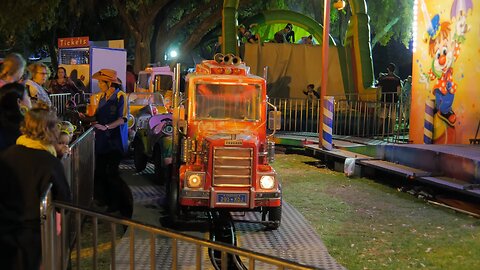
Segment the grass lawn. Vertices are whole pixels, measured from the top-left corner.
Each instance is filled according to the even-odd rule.
[[[361,178],[351,179],[338,172],[320,167],[317,159],[307,156],[292,154],[277,154],[274,166],[282,180],[284,199],[300,211],[316,230],[326,245],[330,253],[337,261],[348,269],[480,269],[480,220],[448,209],[435,206],[392,187],[369,179]]]

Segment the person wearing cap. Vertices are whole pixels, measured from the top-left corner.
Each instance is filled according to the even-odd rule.
[[[285,28],[285,29],[289,29],[289,31],[285,34],[285,38],[288,43],[295,43],[295,34],[293,30],[293,25],[290,23],[288,23]]]
[[[119,172],[118,167],[122,158],[127,151],[128,145],[128,134],[127,119],[128,111],[126,95],[121,89],[121,81],[118,79],[116,71],[111,69],[102,69],[93,74],[92,79],[98,80],[98,85],[101,92],[97,108],[93,117],[87,117],[83,114],[79,113],[80,119],[92,122],[95,129],[95,177],[94,190],[96,202],[99,206],[106,204],[109,206],[108,212],[114,212],[121,209],[122,202],[119,197],[122,181],[119,176]]]
[[[294,34],[292,30],[292,26],[289,22],[285,27],[285,28],[279,31],[274,34],[274,41],[277,43],[290,43],[293,39],[293,44],[295,41]]]

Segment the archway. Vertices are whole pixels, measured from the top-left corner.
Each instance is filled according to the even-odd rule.
[[[345,43],[344,52],[340,59],[342,70],[350,67],[353,78],[348,79],[348,72],[342,72],[344,81],[353,79],[353,90],[358,93],[362,93],[367,89],[371,88],[374,80],[372,56],[371,51],[369,17],[367,13],[367,8],[365,0],[349,0],[352,14],[349,24]],[[299,26],[312,33],[318,41],[323,41],[323,26],[314,20],[302,14],[286,10],[274,10],[263,12],[251,18],[251,22],[264,23],[270,24],[275,23],[291,22]],[[237,11],[240,0],[224,0],[223,14],[222,19],[222,34],[223,38],[222,47],[222,52],[238,54],[237,39]],[[335,45],[332,38],[330,38],[330,44]]]

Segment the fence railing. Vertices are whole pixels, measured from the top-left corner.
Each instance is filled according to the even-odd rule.
[[[100,236],[98,229],[99,222],[109,223],[111,237],[110,248],[109,269],[125,268],[125,264],[117,265],[118,261],[124,261],[124,257],[120,257],[116,254],[117,234],[117,227],[128,227],[129,251],[129,269],[136,269],[135,240],[141,235],[148,235],[150,244],[148,253],[150,265],[150,269],[157,269],[156,262],[156,256],[158,246],[156,238],[169,238],[170,244],[166,249],[171,249],[172,262],[171,269],[178,269],[180,263],[179,255],[183,254],[184,248],[194,246],[196,257],[196,269],[202,269],[202,257],[206,249],[212,248],[222,253],[222,260],[226,259],[228,254],[238,255],[247,260],[249,265],[249,269],[255,269],[256,265],[260,264],[256,269],[261,269],[266,265],[278,266],[278,269],[317,269],[296,263],[273,257],[179,233],[168,230],[146,225],[130,220],[113,217],[89,210],[93,199],[94,159],[94,132],[91,127],[71,144],[71,154],[61,159],[72,191],[73,204],[66,204],[53,201],[51,195],[52,184],[41,198],[40,212],[41,216],[42,261],[44,269],[59,270],[71,269],[72,263],[69,258],[74,257],[74,269],[83,269],[87,268],[98,269],[98,260],[100,251],[98,249],[98,240]],[[91,244],[92,253],[89,259],[83,260],[81,254],[83,238],[87,233]],[[61,222],[61,233],[57,236],[56,221],[60,217]],[[92,231],[87,231],[86,220],[91,221]],[[143,263],[138,269],[144,269]],[[222,266],[228,264],[223,260]],[[59,217],[55,212],[60,212]]]
[[[109,224],[110,229],[110,243],[109,269],[126,268],[125,261],[127,255],[129,259],[129,269],[135,269],[138,256],[147,257],[142,265],[141,269],[181,269],[182,260],[178,255],[194,254],[195,269],[210,269],[203,264],[208,261],[201,257],[207,253],[207,249],[212,249],[221,253],[222,269],[227,269],[227,255],[238,255],[247,266],[251,270],[274,266],[278,269],[320,269],[299,264],[271,256],[192,236],[143,224],[130,220],[117,218],[91,211],[85,208],[52,201],[51,196],[51,185],[42,198],[41,205],[42,261],[44,265],[44,269],[61,270],[67,269],[69,254],[64,247],[68,245],[67,222],[62,222],[60,239],[56,240],[55,220],[56,216],[55,212],[60,211],[61,220],[67,220],[67,211],[74,219],[73,229],[75,236],[75,260],[73,269],[84,269],[87,262],[83,260],[81,252],[82,244],[87,245],[82,240],[83,234],[91,235],[90,251],[91,255],[88,262],[92,269],[98,269],[98,259],[99,255],[98,240],[99,236],[98,223]],[[128,227],[128,242],[129,249],[128,254],[117,254],[116,245],[117,226]],[[148,249],[143,250],[142,255],[137,254],[135,247],[135,241],[140,234],[149,244]],[[163,261],[164,265],[157,265],[156,254],[163,253],[158,251],[158,247],[170,252],[170,257]],[[84,231],[84,222],[85,218],[91,219],[93,231]],[[156,243],[159,238],[169,239],[170,245],[161,246]]]
[[[73,202],[74,204],[86,207],[91,205],[93,198],[93,187],[95,160],[95,136],[93,127],[89,129],[78,137],[74,142],[70,144],[71,154],[69,155],[65,155],[61,160],[65,170],[66,177],[71,189]]]
[[[344,135],[358,137],[377,139],[392,142],[408,142],[410,103],[401,99],[396,101],[393,94],[383,94],[376,97],[376,94],[360,95],[354,94],[350,95],[334,96],[334,106],[333,135]],[[282,114],[281,131],[294,132],[306,132],[319,133],[319,128],[321,105],[320,100],[316,99],[293,99],[271,98],[269,102],[273,103]]]
[[[88,103],[91,95],[91,93],[76,93],[73,95],[70,93],[64,93],[60,94],[53,94],[49,95],[53,107],[55,107],[57,111],[57,114],[62,118],[66,115],[67,111],[67,106],[66,106],[68,101],[72,101],[76,104],[84,104]]]

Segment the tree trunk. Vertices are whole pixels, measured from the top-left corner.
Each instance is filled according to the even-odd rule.
[[[136,40],[135,45],[135,53],[134,70],[138,71],[139,70],[144,70],[146,66],[150,63],[151,59],[151,52],[150,47],[151,39],[152,35],[148,28],[146,29],[141,29],[141,31],[137,32],[135,36]]]

